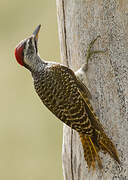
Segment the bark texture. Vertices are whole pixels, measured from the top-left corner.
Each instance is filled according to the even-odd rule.
[[[92,61],[89,64],[89,68],[87,73],[87,77],[90,91],[92,95],[92,103],[95,110],[108,135],[116,145],[122,165],[120,166],[111,159],[109,155],[100,154],[104,167],[102,175],[97,169],[95,172],[88,172],[87,165],[84,159],[83,150],[78,134],[70,128],[64,125],[63,136],[63,166],[64,180],[100,180],[98,179],[107,180],[128,180],[128,4],[127,0],[56,0],[57,6],[58,23],[59,31],[61,54],[61,58],[63,63],[75,71],[79,69],[81,65],[85,62],[86,49],[91,40],[95,38],[99,35],[101,35],[101,39],[96,42],[94,48],[96,50],[107,50],[106,54],[98,54],[92,57]]]

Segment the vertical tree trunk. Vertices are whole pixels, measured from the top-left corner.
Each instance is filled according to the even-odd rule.
[[[98,54],[94,56],[89,64],[87,75],[89,86],[92,96],[92,103],[95,110],[108,135],[117,147],[122,165],[120,166],[111,159],[109,155],[100,153],[104,167],[102,176],[97,170],[94,173],[88,172],[87,165],[84,159],[83,150],[78,134],[70,128],[64,125],[63,136],[63,171],[65,180],[97,180],[101,179],[110,180],[128,180],[128,4],[127,0],[56,0],[57,4],[57,9],[59,32],[61,52],[61,58],[63,63],[75,71],[79,69],[82,64],[85,63],[85,56],[87,47],[91,40],[97,37],[97,35],[101,35],[101,38],[95,44],[95,49],[99,50],[107,49],[107,51],[104,55]]]

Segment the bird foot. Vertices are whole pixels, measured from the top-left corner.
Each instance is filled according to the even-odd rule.
[[[86,64],[83,65],[82,68],[85,72],[86,71],[88,70],[88,63],[90,59],[92,56],[92,55],[100,53],[104,53],[107,51],[105,50],[92,50],[92,48],[96,40],[102,36],[98,35],[95,39],[91,41],[91,42],[88,46],[86,56]]]

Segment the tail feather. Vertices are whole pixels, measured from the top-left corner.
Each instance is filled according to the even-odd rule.
[[[92,147],[92,148],[94,151],[94,157],[96,157],[98,164],[99,168],[102,169],[103,168],[101,160],[99,155],[98,154],[97,149],[92,140],[90,136],[89,139],[91,143]]]
[[[83,146],[84,152],[84,157],[87,163],[89,169],[92,167],[94,170],[96,165],[95,164],[95,163],[97,160],[99,168],[101,169],[103,168],[101,160],[99,154],[98,156],[99,149],[93,142],[92,138],[83,134],[80,134],[80,138]]]
[[[89,170],[92,167],[94,171],[96,165],[96,161],[100,170],[101,169],[103,168],[103,167],[101,159],[98,153],[100,152],[98,151],[103,151],[105,153],[109,153],[111,157],[117,161],[119,164],[120,162],[120,161],[118,157],[118,155],[115,147],[111,140],[110,140],[104,132],[102,132],[102,135],[101,133],[99,138],[98,135],[92,136],[88,136],[84,134],[80,134],[80,138],[83,146],[84,154],[85,159],[87,163]]]
[[[120,161],[118,155],[118,154],[114,145],[112,142],[104,132],[101,136],[101,138],[99,140],[99,145],[103,152],[106,153],[108,152],[113,159],[115,159],[120,165]]]

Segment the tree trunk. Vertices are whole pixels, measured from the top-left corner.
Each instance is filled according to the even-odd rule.
[[[94,44],[94,49],[99,50],[107,50],[105,54],[100,54],[94,55],[89,63],[89,68],[87,72],[87,77],[90,91],[92,95],[92,103],[97,115],[103,125],[108,136],[110,137],[117,148],[122,165],[119,165],[107,154],[100,153],[104,167],[102,175],[97,169],[92,174],[92,171],[88,172],[87,164],[84,159],[84,155],[81,143],[77,132],[64,125],[63,134],[63,168],[64,180],[100,180],[98,179],[107,180],[128,180],[128,5],[127,0],[56,0],[57,4],[57,10],[59,31],[61,54],[61,58],[63,63],[75,71],[79,69],[81,65],[85,62],[86,49],[90,42],[99,35],[102,37]]]

